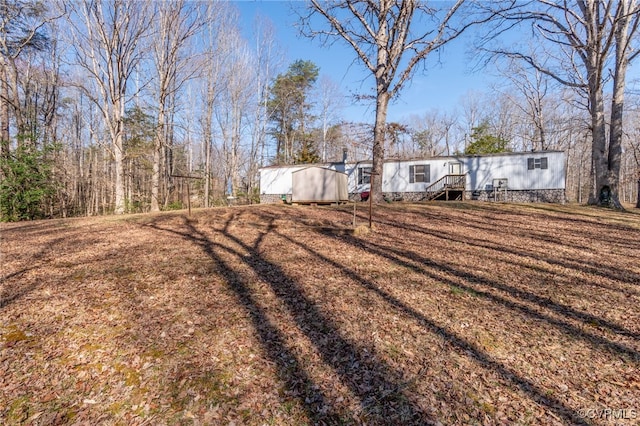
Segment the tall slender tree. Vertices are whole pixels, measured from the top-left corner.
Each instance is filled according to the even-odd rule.
[[[521,28],[520,24],[528,24],[531,28],[531,35],[539,40],[534,51],[520,47],[484,47],[490,53],[520,60],[539,72],[547,75],[563,85],[575,89],[584,96],[585,106],[590,115],[592,140],[591,149],[595,185],[590,196],[590,203],[618,208],[622,208],[618,195],[622,149],[623,119],[627,66],[640,54],[638,33],[640,22],[640,5],[637,0],[566,0],[562,1],[538,0],[523,3],[502,14],[504,29],[515,27]],[[611,100],[610,117],[606,117],[606,88],[609,83],[611,88]]]
[[[221,101],[216,110],[216,116],[220,129],[221,137],[221,154],[223,162],[220,166],[223,174],[227,195],[235,198],[240,184],[240,178],[241,140],[243,136],[247,112],[250,107],[249,103],[253,89],[252,59],[247,45],[241,36],[239,28],[230,28],[226,26],[225,30],[226,34],[228,51],[227,60],[225,66],[225,72],[224,85],[221,89]]]
[[[254,26],[254,36],[256,40],[255,52],[254,81],[255,104],[252,110],[251,129],[251,147],[247,166],[246,179],[247,192],[250,202],[254,201],[254,194],[257,194],[259,182],[258,173],[258,168],[266,163],[265,159],[268,155],[267,150],[267,128],[270,114],[268,109],[269,87],[274,71],[279,64],[280,55],[278,46],[275,41],[275,29],[272,22],[263,17],[257,17]]]
[[[16,133],[22,137],[25,132],[25,113],[21,99],[21,91],[19,87],[20,72],[19,65],[19,58],[31,52],[43,50],[48,41],[46,27],[60,16],[49,15],[47,8],[42,1],[6,0],[0,2],[0,154],[5,156],[9,154],[11,139],[10,129],[12,118],[15,123]]]
[[[443,3],[408,0],[353,0],[329,1],[311,0],[308,14],[302,18],[305,35],[319,38],[324,41],[342,40],[353,49],[357,60],[370,72],[375,81],[375,119],[373,139],[373,173],[381,176],[384,156],[384,145],[388,107],[391,100],[399,95],[414,74],[417,67],[432,53],[458,37],[473,24],[485,22],[492,18],[494,12],[467,20],[471,15],[462,16],[465,0]],[[371,193],[375,203],[383,202],[382,189],[382,179],[375,179]],[[315,18],[320,18],[321,24]]]
[[[137,66],[143,60],[142,39],[147,36],[153,19],[149,5],[144,2],[120,0],[105,2],[93,0],[85,0],[77,2],[69,3],[70,13],[68,23],[73,33],[73,46],[76,62],[89,76],[89,81],[78,82],[78,86],[101,112],[110,137],[115,169],[114,185],[115,199],[114,214],[121,214],[125,212],[124,148],[123,142],[124,130],[125,107],[132,91],[128,89],[129,81]]]
[[[185,0],[178,0],[169,2],[153,2],[157,18],[155,22],[157,27],[152,42],[154,63],[157,76],[155,82],[157,117],[156,134],[154,139],[153,168],[151,187],[151,211],[160,211],[160,184],[163,150],[167,146],[172,128],[168,125],[170,116],[170,101],[182,88],[185,82],[195,74],[195,68],[191,66],[193,59],[189,53],[190,43],[206,24],[207,15],[199,6]]]
[[[207,10],[206,43],[205,42],[204,62],[201,67],[204,84],[202,90],[203,108],[201,118],[203,141],[204,197],[204,206],[209,208],[213,184],[212,177],[214,138],[214,131],[213,127],[215,108],[221,94],[225,78],[224,71],[230,51],[227,34],[224,28],[234,25],[237,20],[237,12],[226,5],[210,4]]]
[[[286,73],[278,75],[271,86],[271,96],[269,102],[269,108],[271,112],[270,120],[273,124],[271,132],[277,143],[276,154],[278,163],[288,164],[294,162],[297,152],[308,146],[309,126],[313,119],[311,112],[312,105],[310,93],[317,79],[319,72],[318,68],[312,61],[298,60],[290,65]]]
[[[547,130],[548,126],[547,122],[546,111],[548,107],[548,95],[551,89],[550,84],[549,77],[538,71],[524,67],[520,61],[509,60],[506,67],[500,69],[500,73],[509,84],[503,92],[508,99],[511,106],[519,111],[523,116],[523,120],[530,124],[533,128],[531,147],[533,149],[546,150],[549,146],[549,142],[547,139]]]
[[[319,92],[318,96],[320,105],[319,110],[320,139],[320,157],[323,162],[327,161],[330,142],[330,129],[336,124],[338,113],[343,103],[343,98],[340,94],[340,90],[339,85],[332,80],[325,76],[320,78],[319,85]]]

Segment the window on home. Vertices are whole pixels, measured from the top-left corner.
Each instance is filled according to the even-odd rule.
[[[410,171],[410,183],[430,182],[430,165],[414,165],[410,167],[409,173]]]
[[[370,167],[359,167],[358,170],[358,183],[359,185],[366,184],[370,184],[370,175],[371,177],[372,168]]]
[[[541,169],[548,169],[548,158],[546,157],[542,157],[538,158],[528,158],[527,160],[528,170]]]

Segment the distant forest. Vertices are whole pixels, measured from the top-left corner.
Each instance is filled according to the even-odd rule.
[[[272,21],[256,19],[251,40],[244,38],[239,13],[232,3],[176,1],[67,1],[55,2],[2,0],[0,10],[0,221],[145,212],[184,208],[188,204],[205,207],[235,203],[255,203],[259,198],[259,168],[266,165],[339,161],[346,147],[349,160],[371,159],[374,123],[346,121],[341,110],[345,104],[373,94],[342,94],[338,85],[323,74],[321,66],[304,59],[286,60],[281,53]],[[563,150],[567,153],[567,198],[584,204],[594,192],[590,99],[513,54],[487,61],[486,71],[502,76],[500,85],[468,94],[453,110],[436,110],[386,123],[385,158],[406,158],[475,153],[500,151]],[[637,203],[640,183],[640,95],[637,74],[627,79],[618,195],[623,203]]]

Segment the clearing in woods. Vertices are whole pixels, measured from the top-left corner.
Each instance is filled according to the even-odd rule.
[[[351,207],[258,206],[196,210],[190,218],[183,212],[115,217],[67,219],[2,225],[2,262],[0,296],[0,423],[5,424],[365,424],[639,424],[640,416],[640,215],[576,206],[456,203],[448,204],[404,204],[376,207],[373,232],[351,231]],[[358,223],[366,224],[365,207],[360,209]]]

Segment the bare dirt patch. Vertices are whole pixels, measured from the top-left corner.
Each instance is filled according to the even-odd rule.
[[[264,206],[199,210],[189,217],[182,213],[49,221],[2,225],[2,262],[0,296],[0,424],[447,424],[640,424],[640,215],[581,207],[542,205],[523,206],[473,203],[380,206],[376,211],[373,232],[352,231],[352,208]],[[362,211],[358,223],[367,223]]]

